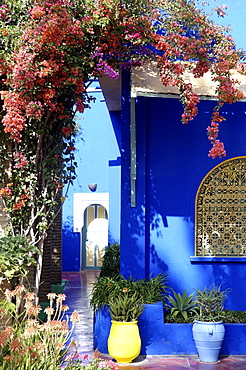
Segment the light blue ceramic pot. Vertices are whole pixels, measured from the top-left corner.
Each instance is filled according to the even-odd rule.
[[[195,342],[199,357],[202,362],[217,362],[218,360],[219,354],[224,337],[225,333],[225,329],[223,321],[217,322],[203,322],[195,320],[192,330],[193,332],[193,337]]]

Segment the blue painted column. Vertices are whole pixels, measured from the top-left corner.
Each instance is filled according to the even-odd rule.
[[[137,279],[146,278],[149,274],[149,231],[145,232],[150,228],[146,227],[146,222],[149,224],[146,218],[146,135],[145,114],[141,113],[141,120],[137,118],[138,112],[138,99],[136,99],[136,153],[137,157],[136,170],[136,206],[131,206],[131,181],[130,174],[131,154],[130,141],[131,137],[130,133],[131,123],[131,107],[130,84],[130,74],[127,72],[123,72],[122,79],[122,155],[121,192],[122,194],[121,203],[121,273],[127,278],[131,277]]]

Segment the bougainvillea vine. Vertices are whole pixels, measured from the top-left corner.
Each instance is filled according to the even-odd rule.
[[[92,104],[92,99],[87,92],[87,88],[93,79],[104,74],[113,79],[118,78],[122,69],[140,65],[147,61],[157,61],[163,85],[178,86],[184,110],[181,120],[186,124],[198,114],[199,97],[194,93],[192,84],[184,79],[186,71],[198,79],[209,71],[215,84],[218,103],[214,110],[207,132],[212,148],[209,154],[212,158],[225,155],[225,149],[218,137],[220,124],[224,119],[219,112],[223,104],[236,102],[242,98],[241,92],[235,87],[237,82],[232,79],[231,71],[237,68],[240,58],[232,39],[222,28],[213,23],[197,5],[200,1],[177,0],[15,0],[6,0],[0,7],[0,67],[1,121],[0,132],[1,138],[0,159],[2,188],[0,193],[9,222],[6,234],[26,236],[32,245],[37,245],[42,255],[43,243],[49,226],[59,210],[59,199],[62,187],[76,179],[75,138],[79,129],[76,124],[76,111],[81,113]],[[214,9],[218,15],[224,17],[226,6],[219,6]],[[39,274],[43,260],[39,256]]]

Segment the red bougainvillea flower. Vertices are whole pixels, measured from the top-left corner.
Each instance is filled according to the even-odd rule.
[[[16,203],[14,205],[12,209],[14,210],[18,210],[25,206],[27,201],[30,199],[30,195],[29,197],[28,192],[27,190],[24,190],[24,192],[20,197]]]
[[[45,15],[45,8],[41,6],[34,6],[33,9],[31,9],[30,13],[33,18],[33,19],[37,19],[40,18]]]
[[[215,158],[217,157],[221,158],[226,155],[226,150],[225,152],[224,144],[218,140],[215,140],[213,144],[213,146],[209,152],[209,156],[213,157],[211,158]]]
[[[63,127],[62,132],[65,133],[63,134],[67,136],[71,134],[73,131],[72,127],[68,126],[64,128]]]
[[[0,196],[7,196],[7,197],[12,195],[12,193],[11,189],[10,189],[7,187],[0,189]]]
[[[224,29],[213,22],[197,4],[203,1],[175,0],[88,0],[84,1],[58,0],[8,0],[7,5],[0,5],[0,37],[1,41],[0,74],[1,113],[3,130],[6,135],[0,142],[1,162],[2,167],[9,163],[10,173],[0,173],[1,183],[4,184],[0,194],[4,199],[11,224],[10,230],[14,230],[16,235],[24,233],[33,246],[37,244],[42,251],[47,231],[57,213],[57,193],[62,187],[62,183],[70,185],[75,179],[75,137],[76,112],[83,113],[93,100],[88,94],[88,88],[94,79],[105,75],[112,79],[118,78],[123,69],[129,70],[133,67],[141,66],[146,61],[154,62],[158,67],[161,80],[164,86],[172,86],[177,88],[183,108],[182,123],[189,123],[198,113],[199,98],[193,89],[192,81],[208,73],[216,87],[215,94],[218,103],[209,123],[207,132],[212,148],[209,154],[212,158],[225,156],[224,146],[219,140],[219,126],[223,120],[219,112],[225,103],[229,104],[239,101],[244,96],[237,88],[238,82],[233,79],[232,71],[238,68],[242,74],[246,74],[244,66],[240,65],[240,54],[236,49],[233,39]],[[39,285],[42,258],[38,258],[36,289]],[[226,6],[222,5],[213,10],[220,16],[224,18]],[[31,200],[26,192],[22,192],[24,188],[28,188]],[[13,186],[5,186],[9,181],[13,182]]]

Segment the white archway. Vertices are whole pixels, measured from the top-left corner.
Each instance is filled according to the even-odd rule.
[[[108,245],[108,228],[109,206],[109,193],[74,193],[74,232],[80,232],[80,269],[99,269],[102,265],[102,259],[105,247]]]

